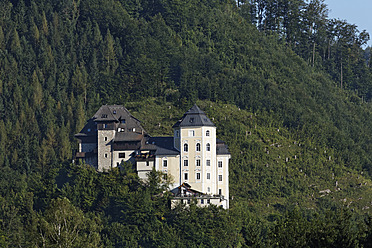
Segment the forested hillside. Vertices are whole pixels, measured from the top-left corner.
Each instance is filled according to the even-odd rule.
[[[328,19],[327,9],[322,0],[273,1],[185,0],[62,0],[18,1],[0,0],[0,247],[139,247],[208,247],[372,247],[372,113],[371,108],[372,88],[371,49],[364,47],[370,35],[345,21]],[[232,154],[230,173],[231,209],[227,211],[212,207],[169,210],[168,203],[169,195],[163,193],[164,187],[158,174],[153,171],[150,182],[141,182],[128,164],[123,164],[124,170],[99,174],[87,165],[71,163],[77,144],[74,136],[102,104],[123,104],[141,121],[150,135],[171,135],[171,126],[195,103],[216,123],[219,137],[227,143]]]

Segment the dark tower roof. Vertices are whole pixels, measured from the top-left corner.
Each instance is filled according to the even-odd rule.
[[[127,139],[133,139],[135,135],[139,133],[142,134],[146,133],[142,126],[140,121],[132,115],[130,113],[124,106],[120,105],[102,105],[92,118],[88,120],[87,124],[85,126],[79,133],[74,136],[78,138],[82,137],[95,135],[96,137],[97,124],[102,123],[115,123],[115,129],[119,128],[127,130],[124,133],[119,133],[115,139],[115,140],[120,141]],[[128,134],[128,129],[136,131]]]
[[[179,121],[173,125],[173,128],[178,127],[198,126],[215,126],[214,124],[206,115],[197,105],[194,105],[193,107],[189,109]]]
[[[118,122],[122,119],[127,119],[129,118],[134,120],[135,122],[140,123],[140,121],[130,114],[130,113],[124,106],[120,105],[102,105],[98,111],[97,111],[93,117],[94,122],[99,122],[101,121],[106,122],[115,121],[113,122]]]

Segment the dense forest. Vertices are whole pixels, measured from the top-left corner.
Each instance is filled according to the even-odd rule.
[[[0,0],[0,247],[280,247],[372,247],[372,76],[371,47],[365,47],[370,35],[345,21],[327,18],[328,9],[323,0],[150,0],[38,0]],[[151,135],[171,135],[172,126],[195,102],[216,124],[219,137],[228,144],[232,157],[229,168],[231,207],[228,211],[213,207],[168,208],[170,194],[163,193],[167,186],[156,171],[149,173],[150,180],[144,182],[139,179],[130,164],[122,164],[122,169],[99,174],[88,165],[71,162],[78,143],[74,136],[102,104],[122,104],[141,121]]]

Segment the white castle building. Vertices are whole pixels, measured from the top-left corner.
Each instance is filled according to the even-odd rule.
[[[189,110],[184,115],[173,127],[175,134],[171,137],[151,137],[141,125],[139,120],[132,116],[124,106],[118,105],[103,105],[75,137],[79,139],[79,150],[76,154],[76,159],[82,159],[99,171],[104,171],[119,166],[122,161],[128,161],[133,163],[140,178],[145,179],[154,166],[158,170],[173,177],[174,183],[171,187],[175,196],[172,201],[172,205],[180,201],[186,204],[190,204],[192,200],[202,207],[212,204],[228,209],[229,205],[229,178],[228,169],[230,154],[225,143],[216,137],[216,127],[201,109],[195,105]]]

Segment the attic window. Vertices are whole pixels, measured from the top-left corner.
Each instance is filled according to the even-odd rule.
[[[107,114],[103,114],[102,113],[101,118],[107,118]]]
[[[192,123],[194,122],[194,118],[190,118],[189,122]]]
[[[116,110],[113,110],[113,114],[116,114]]]

